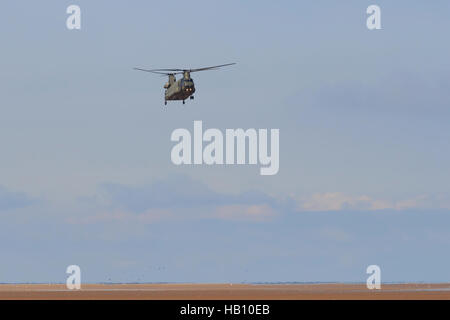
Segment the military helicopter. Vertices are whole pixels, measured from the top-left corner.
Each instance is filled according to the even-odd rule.
[[[164,86],[165,92],[165,97],[164,102],[166,106],[168,100],[182,100],[184,105],[187,98],[194,99],[195,88],[193,79],[190,77],[190,73],[194,72],[210,70],[215,70],[221,67],[228,66],[236,64],[237,63],[230,63],[226,64],[214,66],[195,69],[150,69],[133,68],[136,70],[159,74],[165,75],[169,76],[168,81]],[[183,74],[182,78],[178,80],[176,78],[176,74]]]

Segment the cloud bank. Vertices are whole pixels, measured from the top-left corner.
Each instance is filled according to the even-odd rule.
[[[4,187],[0,186],[0,211],[4,211],[8,210],[21,208],[29,206],[35,203],[35,200],[30,197],[26,194],[21,192],[14,192],[9,190]]]

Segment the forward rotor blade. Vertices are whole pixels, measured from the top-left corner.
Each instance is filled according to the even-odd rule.
[[[181,69],[151,69],[151,71],[167,71],[178,72],[182,72],[187,70]]]
[[[193,69],[176,69],[178,68],[170,69],[149,69],[133,68],[136,70],[153,73],[160,74],[170,75],[173,74],[182,74],[185,72],[194,72],[210,70],[214,70],[219,68],[236,64],[237,63],[228,63],[230,64],[225,64],[208,67]]]
[[[176,73],[158,72],[161,70],[153,70],[138,68],[132,68],[135,70],[147,72],[158,74],[165,75],[172,75]]]

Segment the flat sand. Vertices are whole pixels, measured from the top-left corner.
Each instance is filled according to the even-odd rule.
[[[364,284],[82,284],[81,290],[68,290],[64,284],[0,284],[0,300],[99,300],[208,300],[328,300],[332,299],[347,300],[369,300],[380,299],[395,300],[399,299],[416,300],[429,299],[450,300],[450,284],[383,284],[380,290],[368,290]]]

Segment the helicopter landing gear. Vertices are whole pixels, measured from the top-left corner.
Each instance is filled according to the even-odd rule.
[[[185,100],[183,100],[182,104],[183,102],[183,106],[185,104]]]
[[[190,96],[190,100],[194,100],[194,96]]]
[[[167,101],[165,99],[164,104],[165,105],[167,105]]]

